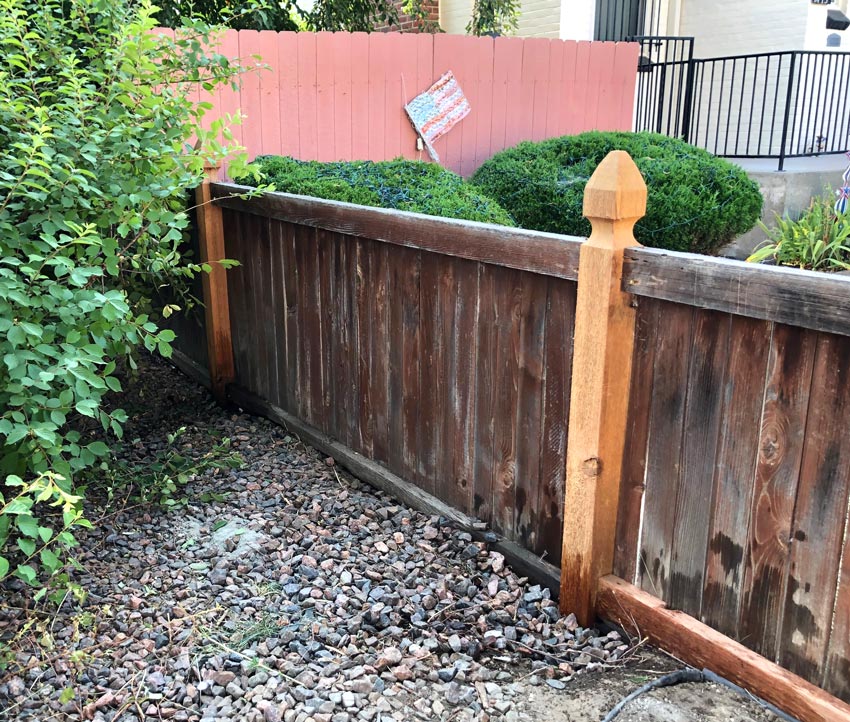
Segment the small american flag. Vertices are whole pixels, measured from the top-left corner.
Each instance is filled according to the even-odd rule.
[[[470,111],[470,105],[452,72],[448,71],[428,89],[405,105],[405,110],[413,126],[422,139],[432,159],[439,163],[439,158],[433,146],[434,141],[446,133],[466,116]]]
[[[850,187],[842,186],[836,192],[838,198],[834,207],[835,214],[843,214],[847,211],[848,198],[850,198]]]

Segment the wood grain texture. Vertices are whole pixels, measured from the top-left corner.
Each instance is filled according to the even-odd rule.
[[[283,293],[285,308],[285,326],[283,339],[285,343],[285,355],[287,392],[286,396],[288,403],[286,410],[291,413],[299,413],[303,395],[299,364],[300,349],[299,340],[300,308],[298,301],[299,270],[296,259],[296,228],[291,224],[279,224],[281,228]]]
[[[270,370],[272,390],[268,400],[285,409],[289,408],[289,388],[286,329],[287,320],[285,264],[286,226],[280,223],[271,222],[269,230],[270,256],[268,269],[270,292],[269,297],[270,307],[269,322],[273,339],[273,354],[274,368]]]
[[[843,531],[844,543],[840,566],[832,628],[827,653],[822,682],[823,687],[850,703],[850,535],[846,517]]]
[[[633,234],[634,223],[646,213],[646,186],[633,160],[624,151],[612,151],[599,165],[586,186],[583,211],[594,229],[581,251],[577,298],[567,454],[560,605],[563,612],[574,611],[581,624],[593,622],[598,578],[612,571],[626,429],[634,340],[635,313],[628,296],[621,291],[623,249],[636,244]]]
[[[350,331],[347,324],[349,299],[347,294],[345,260],[346,245],[338,243],[335,235],[317,228],[315,240],[317,259],[316,271],[317,275],[311,282],[317,286],[319,303],[317,310],[318,326],[319,368],[313,369],[322,376],[321,397],[313,399],[316,409],[313,424],[327,433],[333,433],[345,443],[351,445],[350,430],[351,416],[350,401],[348,392],[350,381],[347,372],[349,336]]]
[[[572,373],[573,331],[575,323],[576,287],[575,283],[547,278],[545,345],[543,357],[544,379],[539,478],[536,507],[536,537],[531,547],[534,552],[546,555],[551,564],[560,564],[563,518],[567,429],[570,406],[570,381]]]
[[[749,533],[749,553],[746,557],[740,623],[740,635],[754,650],[775,661],[777,657],[788,568],[794,506],[798,485],[813,368],[816,334],[787,326],[777,325],[772,336],[763,410]]]
[[[373,365],[374,327],[370,311],[370,295],[376,290],[370,285],[371,271],[375,244],[368,241],[356,240],[352,271],[354,287],[354,304],[353,308],[354,320],[353,338],[356,348],[352,371],[356,376],[356,383],[352,389],[357,411],[356,422],[358,446],[354,450],[371,459],[373,452],[373,440],[375,431],[371,381],[371,369]]]
[[[402,272],[401,296],[396,296],[393,302],[401,307],[402,324],[401,335],[395,338],[395,342],[401,344],[402,350],[401,382],[402,396],[401,418],[402,426],[402,463],[399,469],[403,478],[413,479],[420,477],[418,453],[420,446],[419,438],[420,416],[419,404],[420,390],[420,313],[419,309],[420,287],[420,252],[408,249],[400,249],[397,260]]]
[[[258,218],[253,224],[252,252],[251,257],[253,288],[252,286],[253,312],[257,321],[256,350],[257,359],[256,376],[256,385],[267,399],[273,392],[276,381],[275,342],[271,300],[271,275],[269,271],[271,263],[271,254],[269,232],[269,222]]]
[[[715,467],[714,489],[705,573],[701,620],[729,636],[737,637],[745,555],[749,554],[748,537],[767,366],[772,326],[767,322],[733,315],[729,335],[728,365],[722,389],[723,405],[721,431]]]
[[[668,597],[671,576],[673,537],[675,526],[676,499],[678,495],[683,431],[694,309],[683,305],[666,303],[658,307],[655,335],[655,353],[652,383],[652,398],[649,417],[645,479],[645,500],[638,573],[641,588],[662,598]]]
[[[438,398],[441,402],[436,409],[435,426],[439,436],[439,454],[437,460],[437,494],[467,514],[472,507],[473,437],[476,345],[474,332],[477,324],[478,285],[478,270],[476,264],[469,262],[455,262],[438,275],[437,302],[442,342],[441,357],[438,361],[440,391]]]
[[[202,280],[208,364],[213,393],[218,400],[222,401],[226,384],[232,381],[235,373],[233,356],[229,308],[229,299],[226,270],[219,262],[225,258],[225,240],[222,210],[212,202],[210,180],[206,180],[196,189],[196,195],[199,253],[200,262],[211,266],[211,272],[202,274]],[[212,168],[208,173],[215,174]]]
[[[618,510],[614,566],[614,573],[630,583],[637,583],[638,572],[637,561],[640,539],[642,504],[645,488],[650,413],[653,395],[653,377],[658,319],[658,302],[641,299],[637,304],[635,328],[635,343],[629,401],[629,423],[626,435],[623,466],[623,479]]]
[[[547,279],[523,273],[521,294],[518,366],[518,399],[515,424],[520,438],[517,448],[513,506],[514,512],[513,524],[516,536],[531,548],[536,547],[539,528],[538,511],[540,476],[542,422],[544,403],[544,358],[547,300]]]
[[[829,334],[818,334],[805,436],[790,545],[791,549],[779,654],[779,664],[809,679],[818,679],[823,669],[830,635],[844,540],[843,536],[850,489],[850,447],[846,442],[846,429],[850,428],[850,338]]]
[[[420,340],[421,344],[420,365],[420,424],[419,447],[421,479],[419,485],[429,493],[436,494],[438,476],[437,461],[440,457],[441,424],[438,412],[447,387],[440,373],[440,361],[444,354],[445,341],[440,313],[442,306],[439,302],[441,275],[441,257],[435,254],[424,252],[421,256],[420,279]],[[440,473],[444,472],[441,465]]]
[[[572,280],[576,280],[581,239],[539,232],[370,207],[281,193],[264,193],[252,199],[237,198],[233,195],[246,192],[248,187],[225,183],[211,185],[213,196],[221,207],[309,226],[397,245],[499,265]]]
[[[789,268],[756,265],[722,258],[672,252],[655,249],[640,248],[631,250],[625,254],[623,289],[633,294],[663,299],[707,309],[711,309],[827,332],[850,335],[850,278]]]
[[[509,538],[514,538],[513,512],[518,434],[514,421],[517,413],[519,370],[519,348],[522,294],[522,276],[520,272],[507,269],[499,269],[499,287],[495,303],[496,363],[494,372],[496,391],[494,406],[495,425],[493,446],[494,450],[491,514],[490,520],[494,529]]]
[[[699,311],[695,314],[693,338],[687,383],[688,393],[684,414],[679,489],[677,497],[668,603],[673,608],[680,609],[698,618],[701,610],[705,563],[710,529],[710,516],[705,510],[714,508],[713,483],[716,454],[721,423],[722,393],[728,356],[730,318],[726,315],[712,311]]]
[[[389,460],[389,347],[390,342],[389,325],[390,312],[388,246],[373,242],[369,268],[368,284],[369,294],[369,317],[371,332],[370,351],[371,355],[370,374],[370,386],[373,459],[386,465]]]
[[[478,264],[478,325],[476,330],[478,354],[476,373],[474,442],[474,466],[472,484],[472,515],[490,523],[493,513],[493,495],[495,452],[495,434],[496,420],[495,415],[497,388],[496,376],[498,365],[497,355],[496,304],[498,268],[485,264]]]
[[[242,320],[251,317],[245,305],[250,302],[250,297],[246,291],[248,267],[242,262],[245,260],[244,239],[240,231],[240,214],[224,210],[222,216],[224,231],[226,257],[239,261],[240,265],[232,268],[226,277],[228,286],[228,309],[232,335],[232,350],[234,361],[234,379],[244,383],[249,377],[248,366],[251,362],[250,326]]]
[[[706,668],[761,697],[804,722],[850,722],[850,706],[813,685],[682,612],[667,609],[662,601],[616,577],[609,576],[601,579],[598,597],[600,615],[623,626],[626,630],[650,641],[685,662],[698,668]]]

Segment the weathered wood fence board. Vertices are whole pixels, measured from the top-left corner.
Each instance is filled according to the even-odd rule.
[[[847,638],[835,634],[834,619],[847,608],[850,588],[839,584],[850,488],[847,438],[849,395],[850,338],[649,298],[640,298],[629,434],[616,570],[648,592],[734,638],[768,658],[848,700],[850,679],[828,678],[827,657],[846,653]],[[640,540],[634,530],[645,485]]]
[[[248,67],[264,66],[243,75],[239,91],[227,87],[204,99],[214,104],[208,119],[242,111],[243,123],[234,127],[234,138],[246,148],[250,158],[263,153],[289,155],[305,160],[387,160],[399,157],[428,159],[427,153],[416,150],[416,136],[402,107],[451,69],[470,102],[471,114],[435,144],[442,165],[467,177],[495,153],[524,140],[536,140],[590,130],[631,130],[639,46],[635,43],[591,43],[538,38],[495,38],[442,34],[354,33],[311,33],[229,30],[222,34],[219,52],[240,59]]]
[[[576,284],[572,281],[403,246],[391,247],[370,239],[236,211],[224,205],[226,255],[241,262],[229,272],[231,319],[237,384],[262,397],[466,513],[482,518],[501,534],[557,563],[560,554],[565,442],[569,386],[563,382],[569,371]],[[541,237],[554,250],[571,248],[570,242]]]
[[[836,719],[850,719],[847,705],[826,696],[794,701],[807,688],[791,672],[850,702],[850,446],[850,280],[635,247],[623,250],[621,283],[608,296],[608,322],[592,327],[607,335],[618,321],[613,306],[635,316],[634,335],[617,333],[606,364],[633,343],[630,383],[607,399],[612,370],[589,385],[595,363],[581,362],[586,389],[602,389],[600,410],[569,433],[574,345],[592,343],[576,330],[581,239],[269,193],[248,200],[233,197],[242,187],[216,182],[209,189],[222,213],[225,254],[242,262],[227,274],[235,377],[228,396],[293,427],[380,486],[480,534],[477,517],[498,535],[527,549],[526,568],[541,571],[561,561],[562,539],[574,539],[569,553],[583,561],[591,555],[630,585],[610,576],[599,582],[600,608],[613,616],[616,599],[660,626],[651,631],[660,642],[687,640],[689,660],[705,659],[701,643],[719,645],[715,629],[785,668],[759,667],[758,656],[747,654],[746,666],[762,694],[788,702],[807,722],[828,708]],[[204,327],[188,317],[171,321],[195,371],[206,362]],[[599,443],[598,418],[627,403],[626,433],[615,443]],[[599,480],[613,449],[623,449],[615,533],[612,515],[617,494]],[[599,526],[563,526],[593,485]],[[578,467],[586,470],[588,488],[564,492],[570,438]],[[593,603],[592,579],[569,578],[576,595]],[[735,645],[717,651],[717,663],[734,675]],[[577,429],[589,438],[589,448],[577,450]],[[616,264],[599,278],[618,277]],[[508,554],[518,549],[499,541]]]

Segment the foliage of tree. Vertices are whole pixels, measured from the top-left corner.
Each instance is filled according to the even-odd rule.
[[[516,32],[520,10],[520,0],[475,0],[471,18],[466,27],[466,32],[471,35],[479,36],[488,35],[507,35]]]
[[[232,80],[237,69],[226,57],[202,50],[213,42],[207,27],[195,21],[174,39],[155,35],[155,10],[149,0],[0,0],[0,241],[0,480],[0,574],[0,580],[12,575],[36,587],[46,576],[67,584],[66,553],[74,544],[73,530],[86,525],[82,508],[84,474],[107,460],[111,449],[91,431],[93,424],[120,439],[125,413],[105,406],[106,393],[122,390],[115,367],[142,346],[169,356],[173,333],[158,326],[154,300],[157,288],[169,284],[177,294],[199,267],[182,260],[178,247],[187,224],[186,191],[201,182],[205,163],[219,161],[232,150],[225,120],[201,127],[201,119],[210,106],[190,100],[187,81],[202,82],[209,89]],[[238,157],[232,167],[237,171],[245,164]]]
[[[385,25],[394,26],[398,21],[399,8],[404,14],[419,20],[421,29],[428,32],[440,31],[429,19],[422,0],[405,0],[398,6],[391,0],[316,0],[311,7],[305,7],[296,0],[160,0],[159,22],[166,27],[179,27],[182,18],[191,17],[201,18],[210,23],[222,24],[236,29],[334,31],[370,31],[379,26]],[[519,0],[475,0],[471,20],[465,29],[472,35],[507,34],[516,30],[519,7]]]

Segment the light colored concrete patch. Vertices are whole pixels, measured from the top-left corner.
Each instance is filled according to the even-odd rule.
[[[657,652],[648,652],[639,664],[626,668],[579,676],[563,690],[555,690],[545,686],[530,687],[522,711],[533,719],[542,722],[600,722],[619,701],[649,681],[677,668],[681,668],[680,664]],[[616,718],[614,722],[778,722],[779,718],[756,703],[721,685],[702,683],[684,683],[643,694],[630,702]]]
[[[829,156],[829,162],[824,162],[820,168],[806,170],[764,171],[747,169],[748,175],[759,184],[764,200],[761,219],[769,228],[775,226],[776,216],[796,218],[808,207],[812,198],[836,187],[841,179],[841,173],[846,166],[846,158],[840,170],[835,167],[835,157]],[[720,255],[732,258],[744,259],[761,243],[766,239],[766,233],[757,226],[720,250]]]
[[[239,518],[229,518],[224,525],[213,529],[208,525],[193,519],[186,519],[180,531],[185,543],[216,552],[214,556],[225,556],[230,559],[236,558],[251,550],[259,549],[266,536],[257,531],[249,528],[247,521]]]

